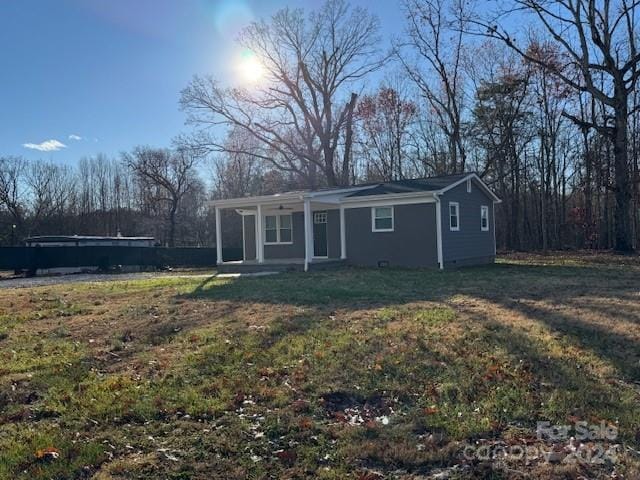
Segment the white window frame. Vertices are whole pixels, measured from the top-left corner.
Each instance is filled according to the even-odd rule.
[[[481,212],[480,219],[481,231],[486,232],[490,231],[489,230],[489,207],[486,205],[482,205],[480,211]],[[483,220],[485,216],[486,213],[486,226],[483,226]]]
[[[263,225],[264,245],[289,245],[293,244],[293,218],[292,214],[285,214],[276,213],[272,214],[265,214],[263,217]],[[280,238],[281,223],[280,218],[284,216],[289,216],[291,220],[290,219],[291,231],[291,241],[281,241]],[[277,242],[270,242],[266,241],[266,236],[267,226],[266,217],[276,217],[276,234]]]
[[[471,178],[469,178],[466,183],[467,193],[471,193],[472,189],[472,182]]]
[[[371,212],[372,232],[393,232],[395,227],[394,210],[393,206],[387,205],[389,206],[379,206],[371,207]],[[391,210],[391,228],[387,228],[381,229],[376,228],[376,221],[375,223],[376,218],[390,218],[388,217],[376,217],[376,210],[382,208]]]
[[[328,222],[328,213],[325,211],[316,211],[318,212],[313,212],[313,223],[316,224],[327,224]]]
[[[449,215],[449,225],[450,231],[460,231],[460,212],[459,203],[457,202],[449,202],[448,217]],[[452,206],[455,206],[457,222],[457,224],[454,228],[452,225],[451,218],[452,220],[451,209]]]

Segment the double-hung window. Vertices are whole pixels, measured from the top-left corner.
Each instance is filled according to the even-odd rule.
[[[457,202],[449,202],[449,211],[450,231],[460,231],[459,205]]]
[[[280,215],[265,215],[265,244],[285,244],[292,243],[292,218],[291,214],[284,214]]]
[[[394,231],[394,212],[393,207],[389,206],[390,207],[372,207],[372,232],[390,232]]]
[[[481,231],[489,231],[489,207],[485,205],[481,206]]]

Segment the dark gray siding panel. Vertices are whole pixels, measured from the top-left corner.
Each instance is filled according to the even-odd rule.
[[[255,227],[255,215],[247,215],[243,216],[244,226],[244,258],[247,260],[256,260],[256,250]]]
[[[327,226],[328,236],[328,257],[334,259],[339,259],[341,255],[340,248],[341,250],[340,233],[340,219],[339,210],[333,209],[335,210],[328,210],[327,220],[328,224]]]
[[[293,236],[293,243],[284,245],[264,245],[264,252],[265,259],[269,259],[304,258],[305,254],[304,247],[304,216],[303,212],[292,212]],[[328,258],[340,258],[340,233],[339,210],[334,209],[332,210],[327,210],[328,252]],[[245,216],[245,254],[247,260],[256,260],[255,239],[255,216]]]
[[[467,265],[492,262],[495,255],[494,216],[493,199],[487,195],[476,180],[472,180],[471,194],[467,192],[466,181],[446,193],[441,197],[442,213],[442,230],[443,258],[445,266],[460,265]],[[460,207],[460,231],[451,231],[449,224],[449,202],[458,202]],[[489,206],[489,231],[481,231],[481,215],[480,210],[482,205]]]
[[[401,205],[394,206],[394,232],[372,232],[371,217],[371,207],[345,209],[347,251],[347,260],[350,264],[362,266],[377,266],[380,261],[388,262],[390,266],[411,267],[437,267],[437,241],[435,203],[427,203],[423,204]]]
[[[267,259],[304,258],[305,254],[304,241],[304,216],[303,212],[293,212],[292,214],[293,244],[275,245],[264,245],[264,258]]]

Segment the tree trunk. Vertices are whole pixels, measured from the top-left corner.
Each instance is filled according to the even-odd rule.
[[[177,202],[173,202],[171,207],[169,217],[169,224],[168,247],[175,247],[175,240],[176,220]]]
[[[341,186],[345,186],[349,185],[349,176],[351,161],[351,154],[353,138],[353,114],[357,99],[357,94],[352,92],[349,104],[347,106],[347,111],[345,123],[346,130],[345,135],[345,146],[343,162],[340,182]]]
[[[615,250],[622,253],[628,253],[633,251],[630,204],[631,204],[631,184],[629,176],[628,149],[628,113],[627,100],[625,97],[615,110],[614,147],[615,197]]]

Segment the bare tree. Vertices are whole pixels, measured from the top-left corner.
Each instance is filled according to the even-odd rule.
[[[628,127],[629,117],[639,106],[630,105],[631,96],[636,88],[640,74],[640,54],[637,49],[638,30],[635,20],[636,9],[640,3],[636,0],[512,0],[518,15],[525,11],[531,13],[541,26],[546,31],[570,62],[559,66],[555,61],[550,63],[547,56],[538,54],[536,50],[518,43],[515,37],[495,20],[475,19],[474,23],[483,29],[477,33],[499,39],[528,61],[540,66],[561,80],[578,94],[587,93],[604,106],[608,113],[602,122],[594,123],[569,113],[565,114],[579,125],[597,130],[613,143],[614,169],[614,183],[608,186],[615,192],[615,249],[622,252],[633,251],[633,235],[631,217],[632,183],[636,180],[631,178],[629,160],[629,140]]]
[[[351,121],[358,95],[351,90],[354,84],[382,65],[383,61],[377,47],[379,40],[377,19],[362,8],[352,8],[343,0],[328,0],[320,9],[306,17],[303,11],[286,8],[275,14],[269,22],[262,21],[251,24],[241,35],[241,45],[256,55],[265,71],[265,77],[255,89],[224,88],[212,77],[196,77],[182,93],[181,106],[187,113],[189,122],[199,129],[192,139],[196,146],[205,150],[250,155],[270,163],[279,170],[299,174],[313,187],[320,183],[315,171],[320,171],[329,187],[348,183],[351,159]],[[245,131],[260,143],[260,150],[231,149],[221,140],[216,138],[212,130],[217,125],[225,125]],[[338,158],[341,145],[343,156]]]
[[[22,157],[0,157],[0,206],[7,210],[18,230],[21,231],[24,227],[27,212],[25,203],[26,197],[24,178],[26,173],[27,163]]]
[[[167,246],[175,246],[176,222],[176,216],[181,202],[185,196],[199,186],[195,173],[198,157],[192,152],[184,149],[175,151],[163,149],[154,149],[146,147],[138,147],[130,154],[125,154],[122,159],[136,176],[147,201],[155,204],[160,203],[165,205],[168,227]]]
[[[368,177],[387,181],[404,178],[406,174],[410,172],[410,165],[404,165],[407,154],[407,141],[410,127],[417,114],[417,106],[407,95],[406,86],[397,78],[391,85],[386,84],[381,86],[375,94],[362,97],[356,111],[357,117],[359,121],[362,146],[362,154],[367,160],[367,167]]]
[[[416,84],[437,118],[439,127],[447,138],[450,161],[448,169],[452,173],[465,171],[466,155],[463,133],[463,119],[464,83],[462,63],[464,47],[463,42],[463,31],[465,23],[465,4],[463,0],[405,0],[404,5],[408,22],[406,43],[399,45],[398,55],[408,75]]]
[[[75,194],[75,179],[73,173],[69,167],[42,161],[36,161],[30,163],[25,176],[25,183],[29,188],[31,199],[31,229],[37,231],[39,226],[56,218],[61,220],[67,212],[67,208]]]

